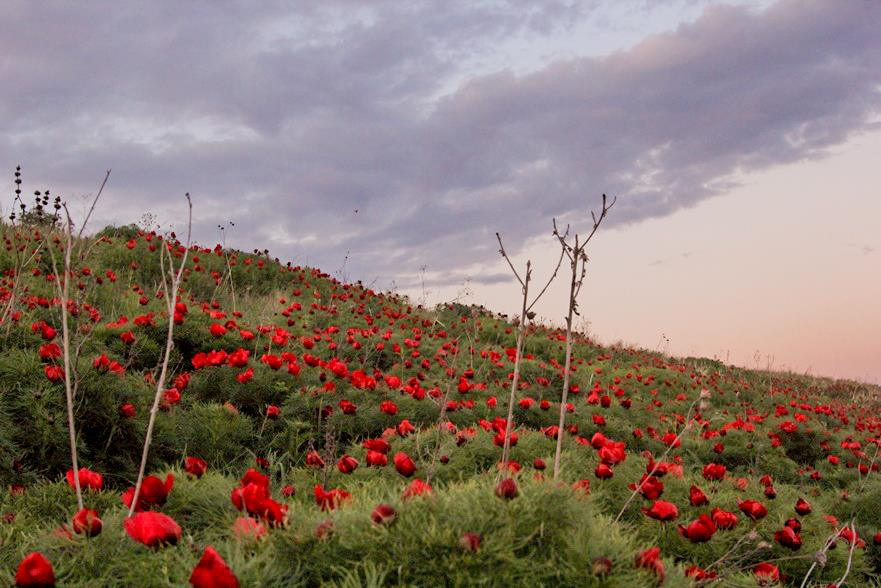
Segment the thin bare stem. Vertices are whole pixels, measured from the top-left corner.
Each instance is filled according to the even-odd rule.
[[[186,245],[178,269],[174,272],[174,260],[169,248],[175,246],[166,242],[166,246],[160,249],[160,262],[162,255],[167,255],[169,264],[168,272],[171,278],[170,291],[166,282],[164,267],[162,272],[168,318],[168,324],[166,346],[161,369],[151,410],[137,479],[134,492],[127,516],[131,517],[137,505],[146,467],[147,460],[152,439],[152,435],[167,374],[169,360],[174,343],[173,339],[174,321],[174,309],[188,253],[191,245],[192,227],[192,201],[188,192],[186,196],[188,207],[188,224]]]

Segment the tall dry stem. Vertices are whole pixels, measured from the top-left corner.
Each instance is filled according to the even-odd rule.
[[[607,196],[603,193],[601,211],[598,218],[592,211],[593,227],[586,239],[580,241],[576,232],[573,244],[569,244],[567,238],[569,231],[568,225],[563,235],[559,231],[554,218],[553,223],[554,234],[560,243],[563,254],[569,259],[571,272],[568,302],[568,312],[566,320],[566,350],[563,379],[564,379],[560,406],[559,421],[554,462],[554,480],[559,476],[560,464],[571,368],[573,319],[574,315],[579,315],[578,311],[577,300],[585,278],[588,258],[585,250],[587,245],[596,233],[600,225],[610,209],[616,203],[616,197],[607,206]]]
[[[164,296],[167,308],[168,322],[166,345],[153,403],[151,409],[136,483],[134,492],[127,516],[131,518],[137,505],[144,476],[156,418],[166,379],[171,352],[173,348],[174,312],[181,281],[191,243],[192,229],[192,202],[189,192],[186,196],[188,211],[187,238],[183,254],[176,272],[174,266],[174,257],[169,248],[175,246],[166,240],[164,246],[160,248],[160,263]],[[166,277],[165,255],[168,259],[168,274]]]
[[[509,458],[514,404],[519,383],[521,359],[528,322],[535,315],[530,311],[547,290],[557,274],[562,263],[563,255],[562,250],[554,270],[547,282],[535,298],[529,303],[529,287],[532,277],[532,267],[531,260],[526,261],[525,277],[521,277],[504,248],[500,234],[497,231],[496,235],[499,245],[499,252],[507,262],[515,277],[521,285],[522,297],[522,305],[519,320],[514,371],[510,393],[508,401],[502,460],[502,472],[507,470]]]
[[[78,361],[71,363],[71,336],[68,316],[69,312],[69,288],[71,273],[71,260],[74,243],[73,234],[73,222],[66,204],[63,207],[65,214],[64,230],[66,238],[64,253],[63,275],[59,275],[54,249],[50,244],[48,248],[51,257],[53,272],[56,276],[55,283],[61,309],[62,325],[62,343],[66,404],[68,422],[69,438],[74,484],[79,510],[84,509],[79,473],[78,457],[76,443],[76,430],[74,414],[74,372],[77,368]],[[82,236],[89,219],[105,187],[110,174],[108,170],[77,235],[77,241]],[[79,355],[77,351],[77,361]]]

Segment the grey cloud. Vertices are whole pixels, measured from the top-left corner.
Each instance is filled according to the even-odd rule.
[[[219,221],[236,221],[227,242],[245,249],[269,247],[278,256],[308,260],[331,272],[350,250],[350,275],[407,279],[423,265],[447,275],[436,283],[455,284],[460,268],[497,260],[494,232],[500,229],[514,252],[530,237],[550,232],[551,215],[582,225],[602,192],[619,196],[609,227],[666,215],[732,188],[736,173],[823,155],[826,149],[865,129],[878,112],[881,77],[881,5],[875,3],[784,0],[762,12],[722,6],[709,7],[698,21],[605,57],[553,62],[528,75],[505,71],[468,78],[447,95],[437,95],[465,73],[462,65],[505,37],[548,35],[591,16],[595,3],[499,1],[356,2],[337,0],[325,3],[239,2],[118,5],[103,2],[47,5],[13,1],[0,25],[0,130],[0,166],[24,164],[27,184],[75,195],[94,190],[104,169],[114,168],[107,204],[96,221],[131,222],[145,209],[173,219],[185,190],[195,194],[198,239],[212,245]],[[633,0],[635,8],[649,10],[646,0]]]

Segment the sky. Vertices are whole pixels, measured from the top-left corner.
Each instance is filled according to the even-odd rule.
[[[678,355],[714,356],[732,363],[881,382],[881,171],[881,3],[869,1],[548,0],[292,1],[196,1],[183,3],[37,2],[11,0],[0,23],[0,166],[9,171],[8,209],[14,165],[22,164],[27,189],[53,189],[81,208],[109,168],[113,171],[94,225],[136,222],[147,212],[165,228],[182,228],[184,191],[193,194],[196,239],[209,247],[220,240],[245,250],[269,248],[273,255],[431,303],[458,298],[514,315],[520,291],[497,250],[496,230],[518,264],[532,258],[539,275],[557,259],[550,231],[552,217],[584,234],[603,192],[619,199],[590,246],[589,276],[580,301],[586,328],[602,342],[621,342]],[[560,323],[567,304],[563,280],[537,306],[542,320]]]

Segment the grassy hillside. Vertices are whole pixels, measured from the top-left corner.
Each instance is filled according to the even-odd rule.
[[[208,545],[214,548],[242,586],[524,586],[683,586],[693,584],[743,586],[780,582],[824,586],[846,577],[847,586],[881,585],[881,481],[876,460],[880,427],[878,390],[861,384],[737,369],[712,360],[671,358],[639,350],[601,347],[582,337],[576,338],[566,427],[557,431],[566,334],[540,325],[529,325],[514,412],[515,443],[509,464],[500,464],[518,327],[482,309],[453,304],[422,310],[403,298],[340,282],[316,269],[283,265],[263,254],[194,247],[188,256],[175,318],[174,347],[146,471],[157,478],[143,510],[171,516],[181,531],[166,530],[164,544],[149,548],[126,533],[123,493],[134,484],[169,325],[160,272],[160,251],[167,246],[180,258],[182,246],[132,226],[108,229],[75,244],[71,288],[71,329],[77,349],[75,415],[80,466],[102,475],[100,489],[86,490],[85,503],[104,523],[100,533],[90,538],[70,521],[78,510],[75,492],[64,476],[71,467],[60,344],[62,324],[50,249],[61,262],[64,240],[49,224],[5,225],[0,253],[0,486],[0,584],[12,585],[24,556],[39,551],[50,561],[59,586],[185,586]],[[556,434],[564,435],[561,478],[552,478]],[[226,567],[203,565],[207,578],[221,587]]]

